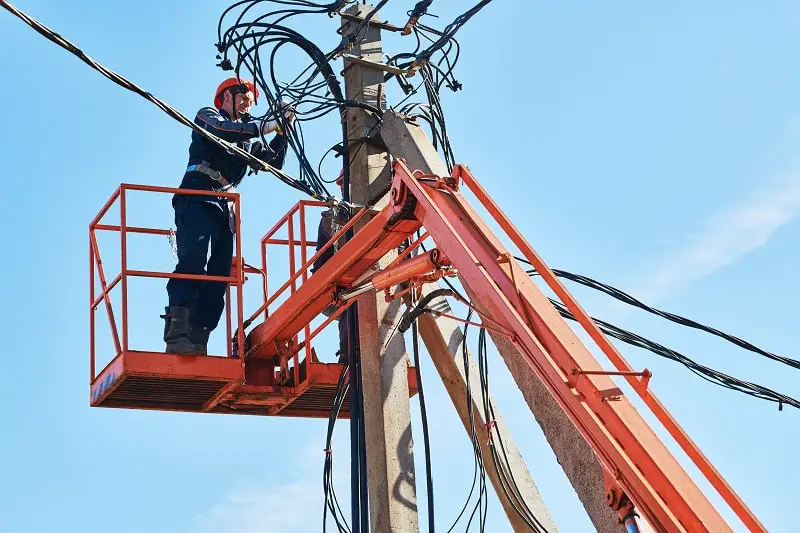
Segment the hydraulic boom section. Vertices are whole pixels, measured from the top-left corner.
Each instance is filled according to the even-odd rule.
[[[250,357],[269,357],[306,322],[333,301],[344,305],[351,297],[369,290],[388,290],[390,285],[405,281],[416,284],[443,276],[442,266],[454,268],[474,298],[472,303],[487,326],[507,337],[525,357],[528,369],[544,384],[601,461],[605,470],[607,502],[620,514],[620,520],[635,531],[635,516],[640,512],[657,531],[731,531],[727,523],[609,376],[625,376],[639,394],[646,394],[650,406],[675,437],[750,530],[765,531],[763,527],[647,389],[650,372],[634,372],[610,343],[597,342],[619,369],[615,373],[604,370],[540,290],[458,190],[464,182],[548,282],[555,277],[464,166],[456,166],[452,176],[439,177],[410,171],[402,160],[394,160],[390,203],[353,237],[299,291],[250,334]],[[372,263],[424,226],[437,245],[436,254],[427,253],[365,277]],[[556,291],[560,297],[584,322],[588,317],[559,283]]]

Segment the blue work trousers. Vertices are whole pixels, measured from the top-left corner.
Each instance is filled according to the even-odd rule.
[[[178,262],[174,272],[184,274],[194,274],[229,277],[231,273],[234,241],[234,236],[230,229],[227,208],[207,201],[200,201],[184,196],[177,196],[174,200],[176,235]],[[208,328],[211,332],[217,327],[224,309],[227,283],[178,279],[170,279],[167,285],[170,306],[181,306],[189,309],[190,323]]]

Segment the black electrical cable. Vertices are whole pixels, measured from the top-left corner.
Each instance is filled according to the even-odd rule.
[[[788,396],[763,386],[736,378],[696,362],[688,357],[682,354],[636,334],[599,319],[591,317],[603,332],[626,343],[645,349],[663,357],[679,362],[691,370],[700,377],[714,384],[762,399],[778,403],[781,410],[784,404],[800,408],[800,401]],[[550,299],[551,302],[562,316],[571,320],[576,320],[570,311],[560,302]]]
[[[350,306],[345,312],[348,323],[348,353],[351,370],[350,408],[351,440],[351,505],[353,532],[369,533],[368,495],[366,461],[365,432],[363,413],[363,392],[358,327],[357,306]]]
[[[335,55],[342,52],[349,46],[357,42],[361,31],[366,28],[374,16],[389,0],[381,0],[359,23],[353,31],[347,35],[343,35],[341,44],[330,54]]]
[[[353,533],[368,533],[370,529],[369,520],[368,487],[366,460],[366,442],[363,412],[363,385],[360,352],[357,306],[352,304],[339,319],[345,321],[346,334],[344,338],[345,345],[343,349],[346,355],[346,365],[349,370],[349,390],[351,459],[351,524]],[[334,405],[329,416],[333,417]],[[331,425],[336,420],[332,419]]]
[[[254,74],[255,82],[263,91],[270,107],[269,116],[277,121],[287,134],[292,151],[297,155],[300,166],[300,178],[321,196],[328,196],[325,185],[307,159],[302,139],[292,128],[285,128],[283,113],[278,104],[278,99],[287,96],[291,97],[297,123],[319,117],[337,108],[342,112],[349,106],[365,106],[361,103],[345,101],[336,76],[329,63],[332,55],[323,52],[315,45],[300,34],[277,23],[293,15],[304,13],[319,13],[342,7],[345,2],[335,2],[331,4],[272,2],[318,8],[310,10],[285,10],[268,13],[248,22],[242,22],[243,13],[239,15],[235,23],[225,31],[221,31],[223,21],[229,10],[220,18],[218,50],[220,54],[220,65],[238,72],[243,65]],[[276,51],[287,44],[295,45],[306,53],[313,62],[288,85],[280,85],[275,76],[274,62]],[[272,52],[268,54],[270,62],[269,76],[264,76],[261,67],[261,46],[272,46]],[[228,57],[231,50],[237,54],[235,65]],[[328,91],[324,96],[314,92],[326,87]],[[310,110],[300,107],[311,102],[315,107]],[[346,124],[341,120],[343,139],[346,134]],[[321,81],[314,81],[317,76],[323,76]],[[255,4],[251,3],[246,9],[250,8]]]
[[[484,495],[486,494],[485,475],[482,455],[475,426],[474,415],[474,410],[476,407],[471,400],[472,396],[470,384],[469,371],[469,356],[467,351],[466,342],[462,343],[462,356],[464,360],[464,366],[466,390],[466,399],[468,406],[469,433],[473,450],[474,461],[473,478],[472,484],[464,505],[446,533],[451,533],[457,526],[469,506],[472,496],[475,491],[475,485],[478,484],[478,500],[470,516],[466,529],[468,531],[476,510],[480,507],[482,514]],[[470,308],[465,320],[469,321],[473,312]],[[468,324],[465,324],[464,334],[466,339]],[[480,531],[483,531],[482,520],[478,522],[481,526]]]
[[[441,49],[455,34],[460,28],[484,7],[489,4],[492,0],[482,0],[477,4],[459,16],[441,32],[441,37],[433,44],[418,55],[418,62],[425,61],[431,57],[434,52]]]
[[[438,50],[441,56],[438,60],[434,60],[433,55],[429,60],[424,63],[430,65],[437,74],[435,85],[437,91],[441,90],[441,87],[446,84],[451,90],[456,91],[462,88],[461,84],[454,78],[454,69],[460,56],[460,45],[454,37],[448,37],[445,45]],[[435,29],[419,23],[414,29],[417,40],[417,48],[411,53],[398,54],[390,59],[391,62],[397,64],[402,68],[409,68],[420,53],[421,44],[421,40],[424,39],[429,42],[435,44],[438,38],[442,37],[443,33]],[[412,57],[412,63],[405,62],[399,65],[399,59]],[[451,60],[450,55],[455,49],[455,55]]]
[[[488,372],[488,362],[486,346],[485,328],[481,327],[479,331],[478,364],[484,419],[489,437],[489,447],[492,463],[497,473],[505,496],[515,510],[532,531],[539,533],[548,531],[525,502],[513,473],[502,436],[493,422],[496,418],[489,393]],[[445,282],[449,285],[450,289],[437,289],[418,301],[415,306],[408,310],[400,321],[403,326],[408,323],[416,328],[416,321],[422,312],[438,313],[439,309],[432,309],[428,307],[436,297],[454,296],[464,302],[468,302],[445,277]],[[469,324],[465,324],[462,346],[462,354],[467,386],[467,401],[471,402],[472,395],[469,376],[470,363],[467,351]],[[450,530],[455,527],[466,509],[474,488],[475,475],[472,489],[465,505]],[[480,523],[485,527],[487,501],[485,499],[481,511]],[[476,438],[474,427],[474,410],[469,412],[473,418],[470,425]],[[500,446],[500,453],[494,448],[494,439]],[[465,320],[470,321],[472,313],[471,308]],[[496,433],[493,440],[491,434],[492,428]],[[483,482],[485,491],[485,468]],[[479,444],[476,452],[480,453]],[[472,444],[477,445],[476,439]],[[473,404],[473,409],[478,408]]]
[[[359,428],[360,410],[360,406],[358,402],[358,395],[357,370],[354,364],[353,348],[348,348],[348,352],[351,366],[353,370],[352,377],[353,381],[349,398],[350,416],[350,431],[351,453],[350,459],[351,471],[351,476],[350,480],[351,486],[351,521],[353,530],[360,533],[362,531],[360,507],[361,503],[360,493],[361,489],[360,478],[361,480],[360,441],[360,432]]]
[[[190,128],[204,138],[245,161],[252,167],[261,169],[269,172],[285,183],[318,199],[325,199],[308,190],[301,181],[280,170],[268,165],[248,152],[226,141],[215,136],[189,119],[174,108],[120,75],[108,69],[88,56],[82,50],[59,34],[23,12],[5,0],[0,0],[0,5],[19,18],[44,37],[68,51],[115,83],[141,96],[155,105],[177,121]]]
[[[464,507],[451,527],[450,532],[454,528],[461,518],[469,503],[477,480],[478,486],[478,498],[467,523],[466,529],[468,532],[476,511],[480,510],[481,514],[479,518],[479,531],[484,532],[484,524],[482,519],[483,511],[483,503],[486,492],[485,468],[474,419],[474,411],[477,406],[473,405],[470,374],[469,355],[466,342],[462,342],[462,360],[464,368],[466,389],[466,399],[468,407],[469,430],[474,456],[474,467],[473,484]],[[468,337],[469,322],[474,311],[470,308],[466,314],[464,329],[464,339]]]
[[[455,91],[461,88],[461,84],[455,79],[453,72],[456,65],[460,57],[460,43],[451,35],[447,44],[447,49],[442,49],[442,57],[436,63],[437,66],[443,63],[447,64],[447,70],[443,72],[443,76],[441,80],[437,85],[438,89],[446,82],[448,86],[451,90]],[[426,33],[442,36],[442,33],[435,29],[419,23],[418,30],[427,40],[433,42],[433,38],[429,37]],[[450,54],[455,48],[455,55],[451,61]]]
[[[333,53],[325,53],[302,35],[274,21],[262,21],[280,12],[274,12],[258,18],[258,22],[237,23],[222,34],[218,49],[222,55],[221,63],[238,72],[242,65],[253,72],[256,84],[262,88],[271,110],[259,119],[274,119],[286,131],[291,149],[297,156],[300,166],[300,180],[305,183],[320,196],[329,196],[325,187],[326,180],[322,180],[308,160],[301,136],[300,122],[319,118],[336,109],[342,114],[347,107],[356,107],[365,109],[379,118],[382,114],[381,110],[366,103],[345,99],[338,80],[329,62],[335,57]],[[287,44],[296,45],[312,59],[312,64],[304,70],[288,85],[283,85],[276,80],[274,64],[276,51]],[[284,127],[282,112],[279,108],[278,98],[282,95],[290,95],[297,119],[298,128],[288,128]],[[260,49],[264,45],[273,46],[270,61],[269,78],[263,75],[259,57]],[[236,51],[237,55],[234,67],[228,56],[230,50]],[[346,139],[346,123],[342,119],[342,140]],[[349,170],[345,164],[345,183],[349,185]],[[325,96],[314,92],[323,88],[328,88]],[[309,110],[300,107],[309,103],[316,106]],[[313,81],[318,76],[322,76],[322,81]],[[305,81],[298,81],[305,75]],[[268,78],[273,87],[269,87]],[[253,44],[242,44],[246,41]]]
[[[800,402],[792,397],[775,391],[764,386],[739,379],[698,363],[686,356],[674,350],[665,347],[650,340],[601,320],[591,317],[601,330],[605,333],[631,345],[643,348],[656,354],[680,363],[702,378],[710,382],[729,389],[744,393],[757,398],[778,403],[781,410],[784,404],[800,408]],[[549,298],[551,302],[563,317],[572,320],[577,320],[568,309],[559,301]],[[446,278],[442,278],[459,297],[463,298]],[[420,244],[424,250],[424,245]]]
[[[455,78],[453,72],[460,55],[460,45],[454,37],[455,32],[470,18],[488,2],[485,2],[457,18],[453,25],[449,26],[450,30],[440,31],[419,22],[413,27],[417,45],[412,52],[403,52],[390,57],[386,63],[404,69],[419,68],[429,64],[438,75],[434,78],[437,92],[445,83],[453,91],[461,90],[462,86]],[[426,49],[421,51],[421,38],[432,44]],[[394,76],[402,86],[404,83],[402,78],[393,74],[386,75],[387,81]],[[455,49],[455,56],[450,59],[450,54]],[[442,54],[439,58],[435,60],[435,53]]]
[[[411,25],[412,29],[416,23],[417,24],[419,18],[426,14],[428,9],[432,3],[432,0],[421,0],[417,2],[412,10],[406,11],[409,18],[406,27],[407,30]]]
[[[451,289],[437,289],[425,295],[411,308],[406,311],[396,326],[396,330],[402,333],[406,332],[409,328],[415,324],[417,319],[426,309],[429,303],[436,298],[447,296],[454,296],[455,292]]]
[[[428,420],[421,373],[421,369],[419,353],[419,341],[416,320],[412,324],[412,343],[414,364],[416,371],[416,377],[421,417],[426,469],[426,489],[428,512],[428,521],[429,533],[435,533],[435,518],[434,493],[429,435]]]
[[[502,490],[507,499],[518,514],[526,523],[531,530],[537,533],[547,533],[547,529],[528,506],[521,494],[520,490],[513,473],[502,436],[495,422],[496,417],[489,393],[488,370],[488,352],[486,346],[486,331],[484,327],[479,330],[478,353],[479,375],[481,384],[484,418],[487,424],[487,433],[489,437],[489,448],[492,461],[501,483]],[[494,441],[498,443],[502,454],[498,454]]]
[[[322,75],[324,84],[334,96],[327,108],[329,111],[338,108],[342,111],[348,106],[361,106],[357,103],[345,101],[340,84],[324,53],[310,41],[289,28],[275,24],[259,23],[252,23],[247,26],[260,31],[251,30],[251,35],[234,38],[219,45],[226,57],[229,49],[236,44],[237,40],[250,37],[259,39],[258,43],[239,51],[239,56],[236,61],[236,70],[242,64],[247,64],[255,73],[255,83],[260,86],[269,104],[270,109],[263,119],[275,119],[287,135],[290,147],[297,156],[300,167],[300,178],[321,197],[329,197],[325,184],[319,177],[308,160],[301,136],[300,122],[310,119],[302,115],[303,96],[317,75]],[[292,94],[296,100],[293,104],[296,115],[296,127],[291,128],[286,125],[280,103],[273,94],[280,95],[280,88],[275,77],[275,68],[270,69],[270,78],[275,88],[271,90],[267,82],[267,77],[263,76],[259,59],[251,57],[251,53],[263,44],[274,45],[269,61],[274,65],[276,51],[283,46],[290,44],[297,46],[311,58],[314,66],[305,83],[301,83],[297,93]],[[342,121],[342,136],[346,139],[346,124]],[[324,85],[318,82],[316,88]]]
[[[352,533],[344,516],[335,493],[333,478],[333,456],[332,441],[335,424],[344,401],[349,389],[349,365],[345,364],[337,382],[332,405],[329,415],[326,438],[325,459],[323,473],[323,486],[324,498],[322,528],[323,533],[327,531],[327,513],[330,512],[340,533]]]
[[[444,118],[444,114],[438,92],[436,88],[432,77],[430,64],[422,68],[420,73],[425,81],[425,85],[430,105],[430,109],[433,121],[438,125],[438,130],[433,133],[439,140],[448,171],[452,172],[455,165],[455,158],[447,132],[446,123]]]
[[[525,502],[513,473],[502,436],[494,422],[496,417],[489,393],[488,372],[488,362],[486,346],[485,328],[480,327],[479,334],[478,357],[478,365],[483,413],[487,431],[490,457],[506,499],[530,529],[537,533],[548,531]],[[487,501],[483,500],[482,509],[477,504],[473,511],[473,516],[476,509],[480,512],[480,523],[485,527]],[[461,513],[451,528],[455,527],[466,509],[474,488],[474,481],[473,488]],[[465,380],[469,378],[469,359],[464,355]],[[410,312],[415,321],[419,316],[415,311],[423,306],[417,305]],[[437,314],[438,310],[425,307],[422,311]],[[499,454],[494,445],[495,439],[501,448]],[[462,341],[465,348],[468,343],[466,335]],[[446,289],[442,289],[445,294],[439,294],[442,296],[453,291]],[[468,324],[465,328],[465,336],[469,326]],[[471,389],[468,384],[469,393],[471,398]],[[494,428],[495,435],[491,436]],[[474,427],[474,420],[470,426]],[[415,326],[417,322],[411,322]],[[478,407],[473,405],[473,409]]]
[[[585,276],[553,268],[553,273],[557,276],[603,292],[625,303],[679,324],[713,334],[749,351],[756,353],[768,358],[800,370],[800,361],[790,358],[778,355],[760,348],[740,338],[682,316],[652,307],[617,288]],[[532,266],[530,262],[523,258],[515,257],[519,261]],[[534,275],[539,274],[534,270],[528,270],[527,274]]]
[[[417,115],[410,116],[424,119],[430,126],[432,143],[435,149],[440,152],[449,171],[453,170],[455,163],[455,156],[447,132],[447,127],[438,92],[437,83],[430,65],[426,65],[419,70],[422,78],[429,104],[413,103],[407,104],[400,108],[400,112],[409,114],[415,110],[419,111]]]
[[[363,393],[363,376],[360,352],[360,346],[356,351],[356,360],[358,364],[358,377],[359,381],[358,398],[358,404],[360,409],[359,428],[359,445],[360,475],[360,504],[362,531],[365,533],[370,533],[369,510],[369,500],[368,496],[369,492],[367,462],[365,421],[363,408],[364,404]],[[358,330],[356,330],[356,335],[358,334]]]

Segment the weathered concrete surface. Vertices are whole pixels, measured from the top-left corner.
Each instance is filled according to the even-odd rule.
[[[623,533],[624,529],[616,515],[606,504],[602,467],[594,452],[544,386],[529,369],[521,353],[503,336],[489,331],[490,335],[514,378],[535,418],[540,425],[561,466],[575,490],[596,530],[600,533]],[[405,159],[409,169],[446,176],[449,172],[426,135],[418,125],[408,122],[403,116],[393,112],[384,114],[381,135],[393,157]],[[471,292],[465,284],[469,296],[484,315],[489,316]]]
[[[419,531],[408,379],[408,360],[402,336],[396,336],[384,350],[384,345],[401,315],[400,301],[386,304],[382,294],[368,293],[358,298],[358,307],[369,496],[371,530],[377,533],[415,533]],[[375,118],[362,109],[348,108],[346,115],[350,152],[351,199],[358,203],[366,203],[370,197],[371,184],[388,171],[388,156],[383,148],[361,140],[375,130]],[[378,102],[383,73],[367,66],[345,63],[345,97],[385,108],[382,96]],[[369,25],[350,53],[375,62],[382,61],[381,29]],[[373,6],[359,4],[351,7],[346,13],[363,17]],[[379,264],[384,267],[396,255],[390,253]],[[344,27],[351,24],[343,20]]]

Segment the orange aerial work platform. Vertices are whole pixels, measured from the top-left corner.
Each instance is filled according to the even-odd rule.
[[[220,196],[234,202],[237,236],[241,236],[239,197],[237,193],[218,193],[152,186],[121,184],[90,225],[90,404],[95,407],[325,418],[329,417],[339,379],[347,379],[343,364],[319,361],[311,341],[349,306],[345,304],[312,331],[309,323],[283,344],[286,349],[268,358],[239,357],[239,346],[250,345],[244,333],[247,327],[261,316],[268,316],[270,307],[282,296],[295,294],[309,278],[308,270],[316,258],[332,244],[333,240],[316,254],[309,254],[309,248],[315,250],[316,242],[306,238],[306,218],[310,208],[325,207],[325,203],[305,200],[299,202],[270,229],[261,240],[261,269],[248,266],[242,261],[241,242],[237,239],[232,271],[230,278],[128,269],[128,235],[133,234],[168,236],[171,230],[129,226],[127,208],[129,195],[134,192]],[[133,277],[199,279],[228,283],[226,303],[227,355],[183,355],[134,350],[129,346],[128,317],[128,280]],[[286,246],[289,250],[289,279],[274,293],[268,294],[267,271],[267,245]],[[108,316],[115,357],[101,370],[96,370],[96,311],[103,304]],[[121,268],[119,273],[108,283],[97,236],[98,232],[117,232],[120,236]],[[243,286],[247,278],[246,273],[263,277],[263,299],[255,312],[244,320]],[[103,224],[109,211],[117,202],[119,206],[120,219],[118,224]],[[408,376],[411,395],[417,392],[416,369],[410,365]],[[341,419],[349,417],[348,394],[344,393],[338,415]],[[116,286],[121,289],[119,309],[114,306],[111,296]],[[274,237],[285,225],[288,232],[288,240]],[[298,247],[302,265],[297,269],[295,257]],[[236,309],[236,323],[234,328],[232,308]]]
[[[104,303],[108,309],[118,356],[96,377],[92,347],[92,405],[219,412],[323,416],[342,368],[316,363],[310,341],[327,322],[309,332],[311,322],[333,303],[342,311],[361,294],[383,290],[387,299],[405,298],[416,304],[423,284],[456,273],[474,300],[464,303],[480,316],[482,327],[506,339],[522,356],[526,366],[520,372],[541,382],[592,449],[603,469],[607,502],[631,531],[636,531],[636,516],[642,516],[658,532],[731,532],[723,517],[611,377],[623,378],[750,531],[765,531],[764,527],[650,390],[651,373],[633,369],[466,168],[456,164],[451,176],[438,176],[410,170],[400,158],[393,161],[389,202],[381,211],[363,206],[332,240],[331,244],[361,220],[364,225],[311,277],[306,272],[318,253],[295,271],[292,253],[290,277],[277,292],[291,291],[274,310],[268,308],[277,300],[264,289],[264,302],[249,319],[243,320],[241,290],[249,267],[237,260],[230,279],[221,279],[237,290],[237,324],[233,336],[229,317],[229,336],[236,340],[229,357],[219,358],[133,352],[128,349],[125,308],[127,276],[171,277],[165,274],[127,270],[125,255],[125,233],[162,231],[125,227],[125,192],[131,190],[172,192],[176,189],[122,185],[90,227],[90,263],[97,266],[103,290],[97,297],[92,286],[91,307]],[[616,368],[605,370],[461,192],[462,186],[468,188],[509,240],[530,263]],[[94,232],[119,229],[122,236],[122,273],[107,285]],[[300,243],[295,243],[292,216],[314,203],[300,203],[262,239],[262,266],[267,267],[263,245],[272,239],[278,225],[289,224],[288,246],[307,247],[302,224]],[[122,342],[116,335],[109,292],[116,283],[122,283]],[[408,241],[419,231],[425,232],[383,270],[374,270],[378,260]],[[121,227],[100,225],[101,217],[118,197],[121,205]],[[429,235],[436,244],[433,250],[412,256],[421,240]],[[411,370],[408,377],[413,393],[416,377]],[[237,258],[241,258],[241,246],[237,241]]]

